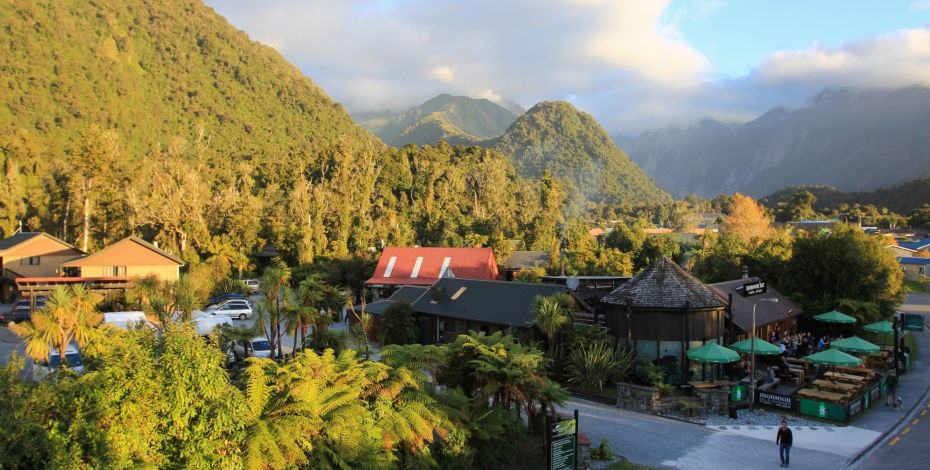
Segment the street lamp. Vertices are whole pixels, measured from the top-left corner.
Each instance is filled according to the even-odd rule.
[[[764,302],[777,303],[779,299],[775,298],[758,299],[753,305],[752,316],[751,350],[750,352],[751,356],[750,387],[750,410],[754,410],[756,384],[757,382],[755,376],[755,353],[756,331],[756,308],[759,302]]]

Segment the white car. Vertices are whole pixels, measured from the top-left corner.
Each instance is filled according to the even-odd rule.
[[[46,377],[54,371],[60,370],[61,358],[58,350],[53,348],[48,361],[37,362],[33,364],[33,380],[37,381]],[[84,369],[82,357],[76,345],[69,344],[65,352],[65,358],[67,366],[74,372],[81,373]]]
[[[235,299],[231,300],[228,300],[220,304],[211,306],[207,308],[206,312],[218,316],[225,316],[242,320],[252,317],[253,313],[252,305],[250,301],[243,299]]]
[[[242,281],[253,293],[258,292],[261,288],[262,284],[261,280],[257,279],[247,279]]]
[[[195,311],[192,316],[191,323],[193,324],[198,335],[208,335],[212,333],[214,329],[221,325],[227,325],[232,326],[232,319],[228,317],[218,316],[205,312]]]
[[[140,311],[128,311],[124,312],[105,312],[103,324],[109,324],[121,329],[126,330],[133,326],[139,326],[151,328],[155,328],[155,325],[147,320],[144,312]]]
[[[270,343],[266,336],[258,336],[251,339],[249,343],[249,356],[252,356],[262,358],[271,358],[271,352]],[[234,347],[237,353],[241,356],[246,356],[245,352],[242,346],[238,343],[234,345]]]

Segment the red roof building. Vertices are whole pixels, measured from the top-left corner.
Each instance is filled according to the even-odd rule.
[[[420,247],[411,248],[391,247],[383,251],[373,277],[365,283],[371,287],[413,285],[428,286],[433,284],[440,278],[457,278],[494,280],[499,278],[497,263],[492,248],[454,248]]]

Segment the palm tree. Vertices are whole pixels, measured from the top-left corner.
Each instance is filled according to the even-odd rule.
[[[171,287],[172,313],[177,312],[181,313],[181,320],[186,322],[191,320],[192,314],[202,303],[197,294],[192,284],[187,276],[182,276],[175,281]]]
[[[69,288],[59,286],[51,293],[44,308],[32,316],[31,322],[27,322],[11,325],[11,329],[16,335],[26,338],[26,354],[37,361],[48,361],[52,346],[56,348],[61,359],[59,367],[62,368],[66,366],[65,353],[72,339],[82,348],[93,340],[96,331],[94,327],[101,323],[102,317],[96,307],[100,300],[99,296],[87,290],[81,285],[75,285]]]
[[[223,336],[234,342],[242,345],[245,357],[248,357],[252,339],[256,336],[257,330],[258,328],[254,324],[251,328],[244,325],[237,326],[220,325],[220,330]],[[238,364],[240,360],[238,353],[234,346],[232,349],[236,363]]]
[[[363,311],[357,316],[358,320],[351,328],[351,332],[356,341],[357,347],[364,345],[364,356],[366,360],[370,358],[369,343],[368,338],[374,322],[374,317],[370,314]]]
[[[535,316],[531,323],[546,335],[550,357],[554,354],[555,336],[572,321],[571,306],[571,299],[565,294],[551,296],[536,296],[534,300],[533,312]]]
[[[282,296],[285,295],[284,288],[289,286],[291,275],[290,269],[284,264],[278,263],[265,269],[262,279],[263,289],[268,307],[268,314],[269,340],[272,352],[275,350],[275,345],[278,344],[278,354],[282,356],[280,343],[281,333],[280,324],[282,320]]]

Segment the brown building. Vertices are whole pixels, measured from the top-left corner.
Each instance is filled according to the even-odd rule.
[[[54,277],[59,275],[59,266],[62,262],[84,255],[83,251],[57,238],[42,232],[20,232],[0,241],[0,266],[3,276],[2,299],[9,301],[15,296],[15,280],[23,278],[39,278]]]
[[[635,349],[639,359],[656,360],[666,366],[668,370],[681,370],[681,377],[669,377],[670,382],[675,383],[688,376],[686,350],[711,342],[722,343],[724,334],[724,312],[727,305],[716,292],[668,258],[663,257],[600,300],[598,310],[610,332],[624,344]]]
[[[61,264],[62,275],[68,277],[98,278],[113,277],[125,278],[142,277],[153,275],[162,280],[172,281],[178,279],[180,267],[184,264],[181,259],[137,237],[130,236],[95,253],[65,262]]]

